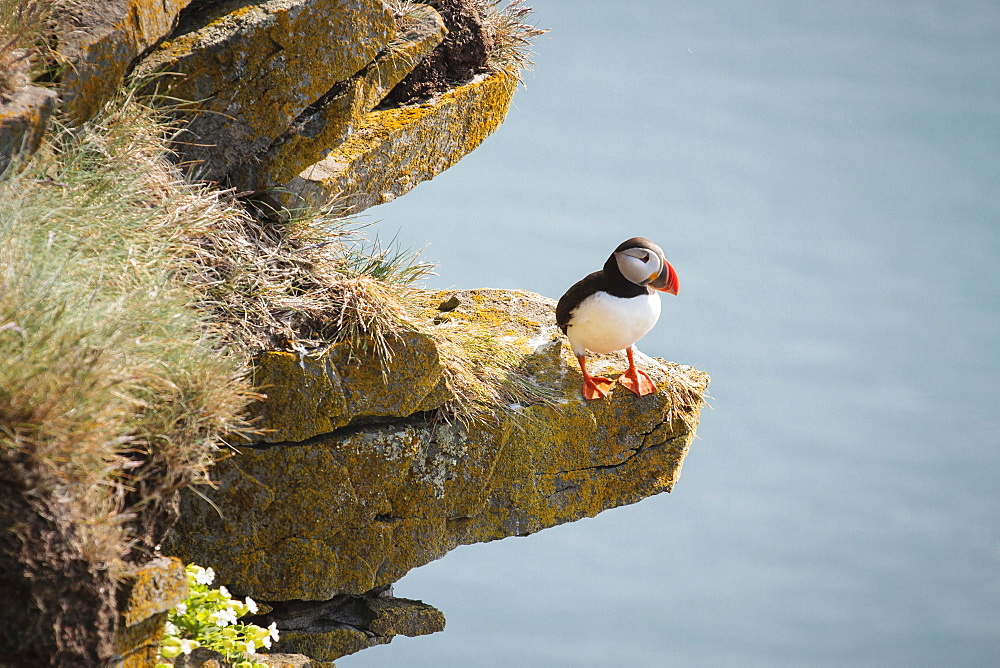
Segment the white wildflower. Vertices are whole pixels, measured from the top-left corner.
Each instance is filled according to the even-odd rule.
[[[215,580],[215,572],[211,567],[207,568],[192,564],[188,568],[189,574],[193,576],[195,583],[203,585],[209,585]]]
[[[272,645],[272,640],[279,640],[279,632],[276,625],[273,621],[267,629],[261,629],[260,631],[264,632],[260,642],[263,647],[270,649]]]
[[[192,651],[192,650],[201,646],[199,641],[191,639],[181,639],[180,644],[180,649],[185,655],[189,655]]]
[[[237,618],[233,610],[227,608],[225,609],[217,610],[209,615],[209,621],[217,626],[224,627],[237,622]]]

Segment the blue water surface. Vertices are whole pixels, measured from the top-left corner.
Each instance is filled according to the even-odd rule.
[[[644,352],[704,369],[712,375],[711,401],[675,492],[525,538],[465,547],[404,577],[395,594],[427,601],[445,611],[449,627],[442,634],[393,642],[337,661],[339,666],[597,666],[1000,665],[1000,2],[720,2],[534,0],[537,22],[552,31],[536,43],[536,65],[500,130],[455,167],[396,201],[371,211],[383,238],[394,234],[440,264],[430,286],[523,288],[556,298],[581,276],[598,268],[617,243],[636,234],[657,240],[681,276],[681,294],[665,297],[662,321],[639,345]]]

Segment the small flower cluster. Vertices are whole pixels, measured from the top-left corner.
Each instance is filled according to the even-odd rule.
[[[279,634],[274,622],[267,628],[237,622],[239,617],[257,612],[257,604],[249,596],[242,602],[232,598],[226,588],[209,589],[209,585],[215,580],[213,569],[191,564],[186,567],[189,587],[189,596],[170,611],[164,637],[160,646],[160,658],[167,660],[189,652],[198,647],[204,647],[219,652],[236,668],[254,668],[267,666],[252,659],[258,648],[270,648],[273,640],[278,640]],[[161,661],[155,668],[171,668],[172,663]]]

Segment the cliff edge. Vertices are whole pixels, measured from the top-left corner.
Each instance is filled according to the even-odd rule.
[[[565,339],[555,326],[554,301],[531,293],[494,290],[442,292],[432,328],[490,328],[496,332],[498,354],[514,355],[519,382],[537,384],[539,401],[497,407],[493,415],[472,421],[444,420],[438,410],[454,397],[446,383],[433,332],[407,340],[395,353],[386,377],[375,360],[349,355],[337,347],[315,356],[265,352],[257,361],[268,397],[261,406],[263,439],[238,451],[215,466],[216,489],[183,494],[181,518],[163,548],[189,561],[211,564],[231,590],[264,601],[274,610],[263,620],[283,628],[280,648],[327,660],[388,640],[396,633],[411,635],[443,629],[443,620],[422,610],[423,624],[414,624],[410,614],[407,628],[371,625],[395,609],[382,592],[410,570],[442,556],[459,545],[526,535],[672,490],[693,437],[709,377],[698,370],[642,356],[641,363],[661,388],[655,395],[638,397],[619,387],[608,400],[585,402],[580,393],[581,378]],[[351,623],[336,614],[347,602],[377,610],[366,624]],[[591,367],[614,377],[628,365],[622,354],[593,359]],[[308,609],[326,622],[301,623],[303,601],[315,602]]]

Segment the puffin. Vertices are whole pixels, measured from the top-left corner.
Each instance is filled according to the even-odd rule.
[[[633,345],[652,328],[658,320],[661,306],[658,291],[678,295],[679,283],[676,271],[666,259],[660,247],[644,237],[633,237],[620,244],[605,263],[603,269],[590,274],[570,287],[557,303],[556,318],[558,326],[567,337],[580,366],[583,377],[582,395],[587,400],[606,398],[614,382],[610,379],[589,374],[586,368],[586,351],[603,354],[626,349],[630,367],[616,381],[640,397],[654,393],[658,390],[649,375],[635,366]]]

